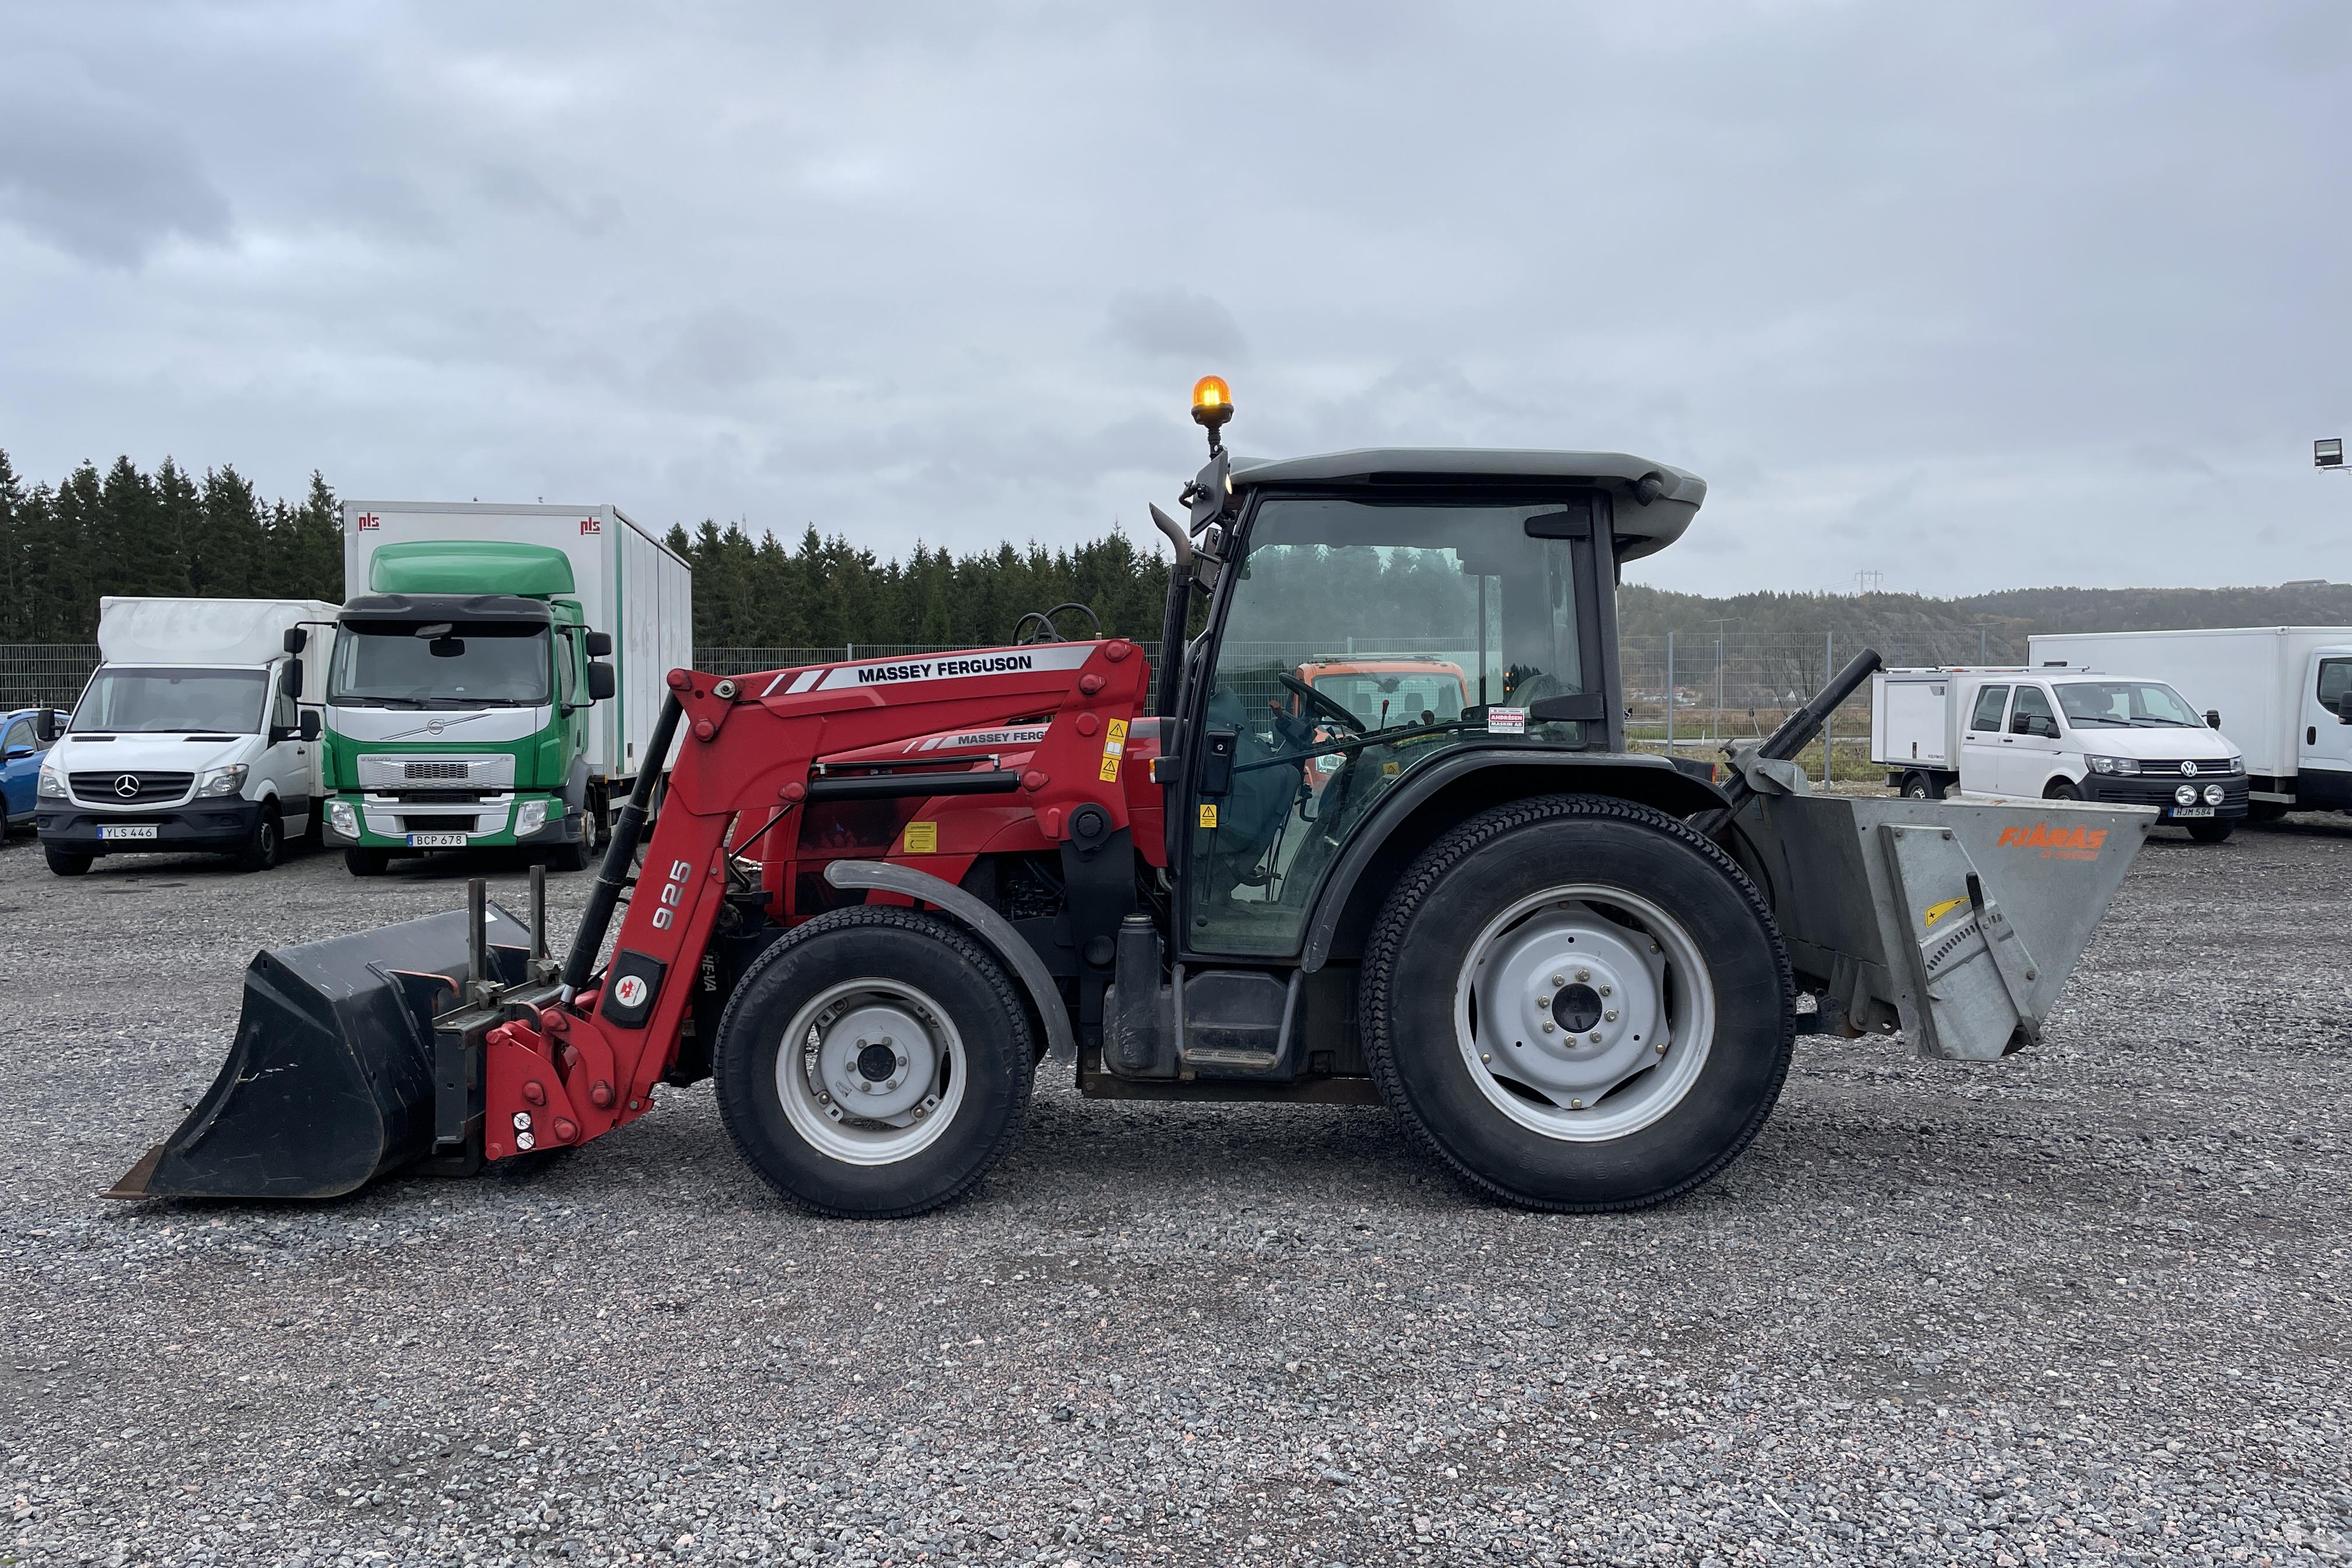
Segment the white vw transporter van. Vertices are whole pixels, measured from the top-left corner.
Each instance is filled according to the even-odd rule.
[[[1886,770],[1890,785],[1917,798],[1942,798],[1956,785],[1962,795],[2079,800],[2158,806],[2162,823],[2180,826],[2200,842],[2225,840],[2248,811],[2249,787],[2244,760],[2236,748],[2168,684],[2158,680],[2071,668],[1952,668],[1885,669],[1874,677],[1873,761]]]

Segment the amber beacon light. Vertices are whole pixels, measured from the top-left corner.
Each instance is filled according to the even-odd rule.
[[[1192,392],[1192,416],[1197,423],[1213,431],[1230,419],[1234,411],[1229,386],[1220,376],[1209,375],[1201,378],[1195,383]]]

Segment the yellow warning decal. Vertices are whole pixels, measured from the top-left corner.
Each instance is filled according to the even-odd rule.
[[[1923,924],[1930,929],[1946,915],[1968,904],[1969,900],[1966,896],[1948,900],[1929,908],[1923,912]]]
[[[1198,809],[1198,826],[1202,828],[1213,829],[1218,826],[1218,807],[1213,803],[1202,803]]]
[[[1117,782],[1126,738],[1129,728],[1128,720],[1113,719],[1108,722],[1099,775],[1100,782]]]
[[[1382,776],[1387,777],[1392,777],[1398,775],[1400,772],[1400,763],[1393,761],[1387,761],[1382,765]]]
[[[938,823],[934,821],[912,821],[905,828],[902,853],[910,855],[922,854],[934,854],[938,852]]]

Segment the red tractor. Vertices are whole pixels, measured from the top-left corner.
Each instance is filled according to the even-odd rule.
[[[400,1169],[446,1172],[590,1142],[653,1111],[657,1088],[709,1079],[740,1153],[781,1193],[830,1215],[913,1215],[972,1188],[1018,1137],[1037,1065],[1057,1057],[1093,1098],[1387,1104],[1476,1189],[1531,1207],[1601,1210],[1656,1203],[1709,1178],[1756,1136],[1780,1089],[1800,1026],[1850,1034],[1903,1028],[1937,1055],[1990,1058],[2031,1039],[2143,832],[2109,831],[2114,849],[2057,896],[2034,884],[2006,909],[1981,884],[2003,807],[1811,799],[1785,762],[1875,661],[1864,658],[1718,787],[1623,742],[1612,589],[1621,566],[1674,543],[1701,505],[1704,482],[1662,463],[1593,452],[1374,450],[1235,467],[1217,437],[1232,404],[1208,382],[1195,395],[1212,456],[1184,493],[1186,523],[1152,510],[1176,553],[1150,707],[1150,650],[1123,637],[1064,638],[1083,606],[1030,616],[1013,647],[722,677],[675,669],[652,749],[677,752],[650,830],[656,769],[641,772],[566,959],[550,958],[539,900],[527,925],[474,898],[473,910],[257,956],[232,1058],[188,1121],[122,1179],[117,1195],[326,1196]],[[1351,634],[1367,646],[1454,647],[1508,676],[1508,701],[1371,717],[1296,673]],[[1319,793],[1301,787],[1311,758],[1339,755]],[[1207,600],[1206,631],[1183,637],[1196,598]],[[2133,814],[2078,808],[2116,830]],[[1911,917],[1944,897],[1927,932]]]

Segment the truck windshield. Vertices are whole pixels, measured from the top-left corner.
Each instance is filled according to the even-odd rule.
[[[2055,687],[2061,705],[2071,724],[2117,727],[2203,727],[2203,721],[2182,698],[2169,687],[2159,682],[2118,680],[2064,682]]]
[[[259,731],[268,675],[262,669],[108,667],[95,673],[68,725],[71,732],[202,732],[251,734]]]
[[[1443,670],[1365,672],[1317,675],[1311,682],[1318,692],[1332,698],[1358,716],[1367,730],[1410,721],[1445,721],[1459,719],[1464,706],[1465,679],[1451,665]]]
[[[331,703],[430,707],[535,706],[550,701],[551,668],[550,626],[544,623],[362,622],[343,624],[338,636],[328,693]]]

